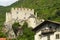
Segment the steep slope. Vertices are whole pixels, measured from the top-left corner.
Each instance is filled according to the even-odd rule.
[[[0,30],[1,32],[1,29],[4,23],[5,19],[5,13],[10,11],[12,7],[16,8],[17,7],[21,7],[26,8],[24,7],[28,8],[31,8],[32,10],[32,8],[36,10],[34,11],[38,13],[38,17],[41,18],[43,18],[47,20],[52,20],[60,22],[60,11],[59,13],[60,9],[60,0],[19,0],[19,1],[11,5],[6,7],[2,7],[1,5],[0,10]],[[3,36],[2,35],[3,35],[0,31],[1,34],[0,33],[0,38],[1,36],[4,37],[7,35]]]

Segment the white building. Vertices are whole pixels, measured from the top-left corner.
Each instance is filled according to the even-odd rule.
[[[35,28],[33,30],[35,33],[34,40],[60,40],[60,23],[49,21],[45,21],[40,24]]]

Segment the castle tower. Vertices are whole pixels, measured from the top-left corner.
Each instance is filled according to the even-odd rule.
[[[8,22],[12,20],[12,16],[11,13],[7,13],[6,11],[6,22]]]
[[[36,18],[32,13],[30,17],[29,15],[28,23],[28,27],[35,28],[36,26]]]

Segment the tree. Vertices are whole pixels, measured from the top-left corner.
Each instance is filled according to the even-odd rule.
[[[25,22],[23,26],[22,25],[23,31],[23,35],[18,37],[18,40],[34,40],[34,32],[32,32],[31,28],[28,28],[28,26],[26,22]]]

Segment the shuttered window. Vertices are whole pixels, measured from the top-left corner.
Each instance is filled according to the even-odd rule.
[[[60,39],[60,35],[58,34],[56,34],[56,39]]]

